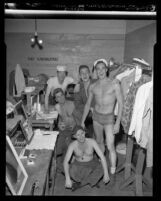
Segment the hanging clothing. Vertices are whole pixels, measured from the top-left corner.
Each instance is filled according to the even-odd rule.
[[[120,80],[121,82],[122,78],[123,78],[129,75],[134,71],[135,71],[135,68],[131,69],[128,69],[123,72],[120,74],[116,76],[116,79]]]
[[[21,94],[24,90],[26,86],[25,81],[24,74],[23,74],[21,66],[18,64],[17,65],[15,71],[15,81],[17,94],[14,95],[21,96]]]
[[[136,142],[138,143],[140,139],[140,135],[142,127],[142,122],[143,114],[145,106],[146,101],[149,95],[150,90],[153,84],[153,82],[151,81],[149,82],[148,82],[139,87],[138,92],[137,90],[135,101],[133,110],[132,117],[128,134],[131,135],[132,135],[134,131],[135,133]]]
[[[121,83],[121,87],[123,95],[123,100],[125,100],[128,92],[131,84],[134,82],[135,76],[135,71],[136,70],[132,71],[129,75],[122,78]]]
[[[117,69],[113,70],[109,70],[109,78],[111,79],[115,79],[117,75],[121,74],[122,73],[129,68],[127,67],[129,66],[124,65],[120,65]]]
[[[129,75],[134,71],[136,70],[134,69],[130,69],[132,70],[128,69],[126,70],[120,74],[119,73],[116,77],[117,80],[121,81],[123,78],[128,76]],[[114,110],[114,114],[117,115],[118,115],[118,102],[116,102],[115,109]],[[122,95],[123,93],[122,89],[121,87]]]
[[[125,133],[128,133],[130,125],[133,109],[134,104],[137,91],[140,86],[150,81],[151,78],[143,75],[142,76],[139,81],[135,82],[132,82],[131,86],[130,86],[127,94],[125,99],[124,99],[122,115],[121,119],[121,123],[123,127]]]
[[[141,78],[142,74],[142,68],[141,68],[137,66],[136,65],[135,72],[135,82],[139,80]]]
[[[142,120],[142,127],[140,137],[139,145],[142,147],[147,149],[147,153],[146,164],[147,167],[152,167],[153,165],[153,87],[151,87],[149,95],[146,101],[145,107]]]

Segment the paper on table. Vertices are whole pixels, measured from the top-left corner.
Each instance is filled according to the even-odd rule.
[[[50,131],[48,136],[47,134],[45,135],[43,135],[43,133],[40,129],[36,129],[38,130],[35,130],[35,134],[30,144],[26,146],[26,149],[32,150],[33,149],[43,149],[54,150],[57,137],[59,133],[58,131]]]
[[[51,111],[53,112],[48,114],[42,113],[37,113],[36,118],[37,119],[57,119],[58,115],[58,112],[56,111]]]

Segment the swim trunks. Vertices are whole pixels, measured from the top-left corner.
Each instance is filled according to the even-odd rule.
[[[95,109],[93,112],[93,121],[95,121],[102,125],[105,125],[114,124],[114,114],[112,113],[108,114],[104,114],[98,113]]]

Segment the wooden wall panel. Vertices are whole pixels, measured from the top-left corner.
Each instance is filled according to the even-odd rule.
[[[117,60],[122,61],[124,56],[124,45],[125,36],[120,34],[106,35],[108,34],[39,34],[39,37],[44,41],[43,45],[44,49],[40,50],[36,47],[31,49],[30,37],[31,39],[32,34],[16,33],[5,33],[5,40],[7,47],[7,81],[10,72],[14,69],[17,63],[18,63],[22,66],[20,67],[29,69],[31,75],[35,76],[41,73],[45,73],[50,76],[54,76],[56,73],[56,66],[59,64],[65,64],[68,68],[69,74],[77,80],[78,67],[82,64],[87,64],[91,68],[92,68],[94,61],[99,58],[104,58],[108,60],[113,55]]]

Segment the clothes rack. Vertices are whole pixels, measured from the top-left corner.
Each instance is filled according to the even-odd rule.
[[[143,168],[145,160],[145,149],[140,147],[139,150],[140,148],[137,160],[136,169],[135,173],[130,176],[120,184],[120,190],[124,189],[124,188],[129,186],[131,183],[135,183],[135,190],[136,196],[143,196],[143,183],[147,185],[147,186],[151,188],[151,184],[148,181],[143,175],[142,172],[143,174]]]
[[[129,136],[128,135],[127,143],[126,156],[125,163],[122,164],[117,168],[116,173],[119,173],[120,171],[125,170],[124,173],[124,177],[125,181],[131,174],[132,169],[135,173],[135,168],[133,164],[132,163],[132,153],[133,149],[134,141],[133,137]]]

